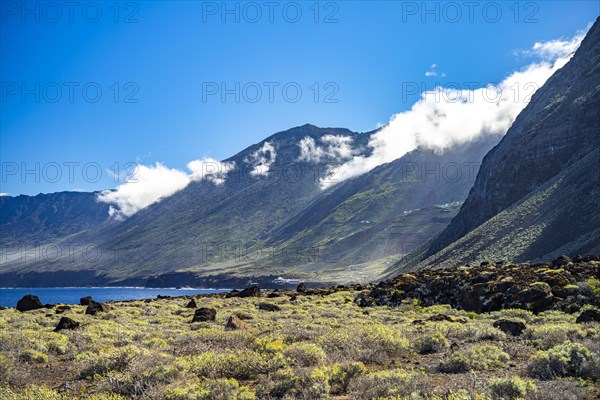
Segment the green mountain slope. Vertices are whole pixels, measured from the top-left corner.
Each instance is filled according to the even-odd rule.
[[[406,266],[401,271],[406,271],[427,266],[443,267],[486,260],[511,260],[519,262],[526,260],[537,262],[564,254],[600,254],[600,172],[598,168],[600,157],[600,150],[596,149],[560,173],[533,192],[493,217],[458,240],[420,263],[411,256],[401,262]]]
[[[317,198],[299,214],[293,217],[274,232],[271,242],[279,256],[267,261],[267,265],[277,265],[318,274],[335,274],[338,280],[348,281],[373,279],[394,260],[412,250],[445,227],[456,213],[471,186],[483,155],[498,141],[499,137],[488,136],[477,141],[453,148],[442,153],[424,149],[418,149],[390,163],[383,165],[364,175],[343,183]],[[299,259],[295,257],[285,257],[287,253],[295,254],[295,249],[314,249],[318,256],[314,259]],[[344,274],[336,271],[343,271],[352,266],[354,273]]]

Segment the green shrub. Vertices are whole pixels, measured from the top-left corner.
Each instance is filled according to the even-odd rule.
[[[353,379],[369,372],[362,362],[347,362],[349,363],[335,364],[333,367],[333,372],[331,382],[331,394],[342,394],[347,392],[349,385]]]
[[[262,398],[281,398],[318,399],[327,398],[332,391],[332,386],[335,381],[345,378],[341,374],[340,369],[335,366],[322,366],[311,371],[307,369],[293,370],[289,369],[283,374],[277,374],[274,380],[267,383],[266,388],[257,389],[257,393]],[[261,396],[261,392],[266,392],[269,396]]]
[[[581,369],[581,373],[582,377],[596,381],[600,381],[600,355],[596,355],[596,357],[590,357],[590,359],[583,363]]]
[[[537,326],[532,326],[526,330],[525,337],[534,341],[538,348],[545,350],[554,347],[567,341],[572,341],[586,337],[579,324],[565,322],[557,323],[552,322]]]
[[[537,391],[527,395],[527,400],[579,400],[589,398],[591,394],[589,388],[584,386],[576,380],[570,380],[562,379],[560,380],[539,381],[537,384]]]
[[[522,309],[505,309],[498,311],[499,318],[514,319],[521,320],[526,323],[530,323],[533,319],[533,314],[531,311]]]
[[[84,378],[96,375],[103,375],[111,371],[124,371],[136,357],[150,354],[149,350],[130,345],[121,347],[114,347],[104,346],[97,352],[82,352],[75,357],[75,361],[80,367],[80,377]]]
[[[195,342],[200,343],[206,346],[210,350],[218,350],[235,349],[240,350],[244,349],[255,350],[257,347],[255,336],[250,332],[241,330],[235,331],[224,331],[221,329],[204,329],[194,332],[189,338]]]
[[[259,398],[282,398],[285,396],[293,396],[297,394],[299,390],[300,378],[292,368],[285,368],[276,371],[270,375],[261,377],[258,382],[256,390],[256,393]]]
[[[9,388],[0,386],[0,399],[5,400],[71,400],[75,398],[90,400],[125,400],[125,397],[114,394],[91,394],[80,397],[75,397],[70,393],[60,393],[52,389],[47,388],[35,385],[30,385],[25,388],[17,391],[13,391]]]
[[[285,346],[283,340],[278,338],[276,338],[272,337],[264,337],[256,340],[257,347],[258,345],[257,351],[264,353],[273,354],[279,352],[283,350]]]
[[[571,314],[568,314],[558,310],[547,310],[534,316],[532,323],[536,325],[554,323],[559,324],[564,323],[569,324],[575,322],[575,315]]]
[[[437,304],[435,305],[430,306],[426,307],[423,307],[422,312],[426,314],[432,314],[430,315],[439,314],[448,315],[453,311],[452,307],[448,304]]]
[[[470,320],[466,323],[462,324],[451,324],[447,328],[441,323],[436,324],[437,329],[447,331],[447,336],[455,340],[474,342],[479,342],[483,340],[503,340],[507,337],[505,333],[492,326],[491,322],[480,318],[477,320]]]
[[[322,366],[312,370],[304,369],[295,369],[287,368],[279,370],[268,376],[263,376],[259,381],[257,385],[256,393],[259,398],[297,398],[312,399],[327,398],[330,394],[337,395],[342,395],[346,392],[351,381],[355,378],[367,372],[366,366],[359,362],[352,362]]]
[[[501,350],[496,346],[489,344],[477,344],[467,349],[453,354],[445,360],[441,362],[438,368],[441,372],[452,373],[461,373],[473,370],[484,370],[501,367],[510,360],[510,356]]]
[[[485,340],[494,341],[499,341],[507,339],[506,333],[505,333],[499,329],[487,324],[479,324],[475,333],[475,341],[481,341]]]
[[[465,389],[459,389],[457,390],[449,390],[443,395],[439,396],[437,395],[421,397],[415,397],[415,399],[424,400],[487,400],[492,400],[489,395],[475,392],[471,392]],[[412,396],[409,400],[413,400]]]
[[[414,343],[415,349],[419,354],[427,354],[436,353],[444,350],[448,348],[450,344],[447,338],[441,333],[441,332],[437,331],[433,333],[428,333],[421,335],[417,337]]]
[[[168,344],[166,340],[159,338],[150,338],[152,339],[144,340],[142,343],[147,347],[151,349],[157,349],[164,348],[168,347]]]
[[[308,343],[296,343],[287,347],[283,352],[284,356],[289,360],[292,365],[302,367],[309,367],[322,364],[325,360],[326,355],[322,348],[316,344]]]
[[[451,373],[462,373],[470,371],[472,369],[470,361],[467,355],[459,353],[452,354],[448,359],[443,361],[439,364],[438,369],[440,372]]]
[[[600,280],[599,280],[595,278],[588,278],[585,283],[590,290],[592,294],[595,298],[600,298]]]
[[[177,382],[164,390],[164,400],[255,400],[255,396],[248,388],[241,386],[234,378],[228,379],[204,380],[190,384],[190,383]]]
[[[44,364],[48,362],[48,355],[45,354],[36,350],[30,349],[24,351],[19,354],[19,360],[29,363],[37,363]]]
[[[500,400],[514,400],[523,398],[528,394],[536,391],[538,389],[532,381],[525,381],[517,377],[513,377],[511,378],[504,378],[494,379],[489,382],[489,387],[493,398]]]
[[[460,389],[455,391],[450,390],[447,394],[440,397],[435,396],[431,398],[425,398],[428,400],[492,400],[490,396],[484,393],[480,393],[475,391],[469,391],[464,389]]]
[[[84,396],[85,400],[127,400],[127,398],[113,393],[107,393],[109,394],[102,393],[98,393],[96,394],[92,394]]]
[[[191,372],[200,377],[215,378],[233,378],[243,380],[255,379],[258,375],[272,372],[284,366],[285,361],[281,353],[273,354],[267,354],[243,350],[230,351],[210,351],[194,356],[188,357]]]
[[[373,399],[402,398],[411,396],[419,391],[420,382],[415,375],[410,374],[403,370],[399,369],[395,370],[381,371],[359,376],[359,377],[350,383],[348,391],[351,399]]]
[[[333,371],[327,367],[320,367],[307,374],[302,376],[299,381],[299,386],[297,391],[300,395],[295,397],[307,399],[320,399],[328,397],[331,388],[330,383]]]
[[[368,371],[364,364],[360,362],[351,362],[347,363],[337,363],[332,365],[319,367],[311,373],[311,377],[315,378],[318,377],[318,380],[326,382],[327,386],[332,394],[342,394],[346,392],[351,381],[354,378],[364,374]]]
[[[360,362],[382,364],[386,362],[392,357],[407,353],[410,346],[409,342],[403,334],[398,330],[382,324],[377,324],[369,323],[359,326],[347,326],[340,329],[333,330],[322,336],[318,339],[321,346],[334,360],[361,361]]]
[[[7,332],[0,333],[0,350],[5,351],[9,351],[31,349],[46,353],[57,355],[61,355],[66,353],[69,344],[68,339],[65,335],[53,332],[47,332],[31,329],[26,329],[14,334]]]
[[[16,392],[13,391],[9,388],[0,386],[0,399],[7,400],[31,400],[35,399],[52,400],[68,400],[68,395],[59,393],[51,389],[46,388],[35,385],[30,385],[24,389]]]
[[[475,312],[474,312],[471,311],[466,313],[467,317],[472,320],[475,320],[479,318],[479,315]]]
[[[154,388],[165,385],[171,382],[185,379],[196,378],[187,371],[189,371],[183,363],[177,362],[173,356],[168,354],[155,351],[149,354],[141,354],[130,360],[128,363],[118,370],[111,370],[107,372],[102,376],[94,375],[95,381],[94,383],[98,390],[109,393],[115,393],[126,396],[139,396]]]
[[[528,374],[532,377],[544,380],[548,380],[564,376],[579,376],[581,366],[590,358],[590,351],[585,347],[579,343],[565,342],[546,351],[538,351],[533,357],[528,366]]]

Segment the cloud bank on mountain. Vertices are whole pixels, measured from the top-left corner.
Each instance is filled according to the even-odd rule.
[[[504,135],[517,116],[531,99],[534,92],[541,87],[554,72],[566,64],[580,44],[586,32],[582,32],[569,39],[535,43],[533,47],[524,54],[537,57],[538,60],[511,74],[498,84],[489,84],[478,87],[474,84],[465,89],[437,87],[433,90],[422,93],[420,100],[408,110],[392,116],[388,124],[371,136],[369,145],[373,150],[368,156],[357,154],[340,166],[332,167],[327,177],[321,181],[321,187],[326,188],[334,184],[363,174],[382,164],[392,161],[421,146],[442,151],[454,145],[471,141],[483,135]],[[316,155],[327,151],[322,147],[317,147],[312,143],[300,142],[300,146],[306,153]]]
[[[335,135],[326,135],[319,139],[320,145],[317,144],[314,138],[307,136],[302,139],[299,144],[300,150],[300,154],[298,158],[300,161],[315,162],[320,162],[323,160],[329,160],[342,161],[350,159],[354,155],[354,151],[352,147],[353,139],[351,136]]]
[[[190,161],[187,165],[189,173],[176,169],[170,169],[160,162],[149,166],[138,164],[129,178],[115,189],[102,191],[98,196],[98,201],[110,204],[109,215],[114,218],[119,219],[127,218],[148,206],[183,189],[192,181],[208,180],[216,185],[224,184],[228,172],[235,168],[235,162],[220,162],[211,158]]]
[[[277,155],[275,148],[272,142],[264,142],[263,146],[259,149],[254,152],[244,160],[248,164],[253,168],[250,172],[250,175],[255,176],[268,176],[271,165],[275,162]]]
[[[333,161],[341,164],[331,168],[326,177],[321,180],[321,187],[326,188],[334,184],[363,174],[382,164],[392,161],[421,146],[442,151],[454,145],[469,142],[483,135],[503,135],[530,100],[532,95],[555,71],[564,66],[578,47],[586,32],[580,32],[572,38],[537,42],[529,49],[519,53],[529,57],[537,57],[536,61],[509,75],[498,84],[470,85],[465,89],[439,87],[423,93],[419,101],[406,111],[393,115],[387,124],[371,136],[368,145],[372,150],[366,155],[353,148],[353,137],[338,135],[326,135],[319,139],[304,137],[298,144],[300,151],[299,160],[309,162]],[[103,191],[98,195],[98,200],[112,205],[110,213],[115,218],[123,219],[154,203],[183,189],[192,181],[206,180],[217,185],[224,184],[228,173],[236,167],[235,163],[223,163],[210,158],[192,161],[187,164],[188,172],[170,168],[160,163],[148,166],[138,165],[131,179],[112,190]],[[264,142],[262,146],[245,158],[243,162],[249,166],[251,176],[264,177],[269,175],[270,169],[277,157],[276,144],[272,142]],[[436,71],[433,64],[430,71]]]

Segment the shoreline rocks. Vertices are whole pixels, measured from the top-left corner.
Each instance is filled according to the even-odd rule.
[[[238,330],[242,330],[253,331],[253,328],[247,323],[243,321],[239,318],[233,315],[228,318],[228,319],[224,329],[227,331]]]
[[[254,285],[249,287],[242,290],[237,296],[242,298],[249,297],[260,297],[261,295],[261,291],[258,285]]]
[[[193,308],[193,309],[197,308],[197,304],[195,300],[193,299],[191,299],[185,307],[188,308]]]
[[[58,332],[62,330],[71,330],[75,329],[79,327],[79,322],[75,321],[70,318],[66,317],[62,317],[54,330],[54,332]]]
[[[17,303],[16,308],[17,310],[22,312],[39,309],[44,308],[44,306],[41,302],[38,296],[27,294],[20,299]]]
[[[87,296],[80,298],[80,305],[84,306],[88,306],[93,300],[94,299],[90,296]]]
[[[257,307],[261,310],[273,312],[277,311],[281,311],[281,307],[280,307],[277,305],[269,303],[263,302],[259,302],[261,303],[257,303]]]
[[[202,307],[200,308],[195,310],[194,316],[192,320],[192,324],[194,322],[198,322],[215,321],[217,312],[215,309],[206,307]]]
[[[418,299],[421,305],[448,304],[455,308],[481,313],[510,308],[517,308],[529,310],[535,313],[553,309],[571,313],[576,312],[585,304],[594,304],[600,301],[592,295],[586,295],[579,285],[591,278],[600,279],[600,263],[597,256],[581,257],[579,262],[573,261],[564,255],[549,263],[519,264],[482,262],[479,266],[462,266],[444,269],[430,269],[401,275],[379,283],[358,294],[353,301],[361,307],[378,306],[398,306],[411,299]]]
[[[90,315],[94,315],[99,312],[103,312],[107,313],[110,311],[110,307],[106,304],[105,303],[97,302],[92,300],[86,309],[85,314]]]

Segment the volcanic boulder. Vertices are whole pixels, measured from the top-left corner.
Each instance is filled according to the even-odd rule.
[[[217,312],[215,309],[206,307],[201,307],[195,311],[194,316],[192,320],[192,322],[198,322],[215,321]]]
[[[27,294],[20,299],[17,304],[16,309],[21,312],[33,310],[42,308],[45,306],[41,302],[38,296]]]

